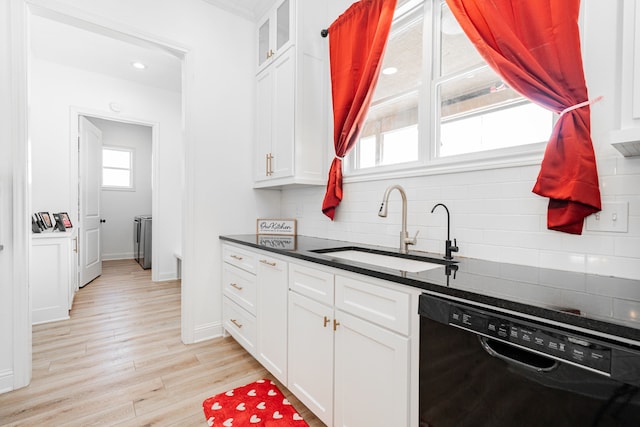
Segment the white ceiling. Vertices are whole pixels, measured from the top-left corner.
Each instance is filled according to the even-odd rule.
[[[35,58],[66,66],[108,75],[115,78],[123,79],[171,91],[181,91],[181,59],[168,51],[148,45],[132,43],[32,14],[30,22],[30,42],[31,52]],[[138,60],[148,66],[143,70],[136,69],[130,64]]]
[[[61,22],[44,14],[32,13],[30,23],[30,45],[33,56],[38,59],[52,62],[66,66],[103,74],[171,91],[181,91],[181,59],[174,53],[151,44],[124,37],[114,38],[112,34],[106,34],[98,29],[94,31],[74,25]],[[267,12],[275,0],[202,0],[207,3],[247,19],[254,21]],[[140,61],[148,66],[142,71],[130,66],[133,61]]]

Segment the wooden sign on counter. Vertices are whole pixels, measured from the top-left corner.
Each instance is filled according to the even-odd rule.
[[[296,219],[257,219],[257,229],[256,233],[259,235],[275,235],[296,236]]]

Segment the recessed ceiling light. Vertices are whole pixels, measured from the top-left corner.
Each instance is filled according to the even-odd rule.
[[[382,73],[385,75],[392,75],[396,73],[397,73],[398,69],[395,67],[388,67],[384,69],[383,68]]]
[[[146,67],[146,65],[145,64],[138,61],[135,61],[131,63],[132,66],[137,69],[145,69]]]

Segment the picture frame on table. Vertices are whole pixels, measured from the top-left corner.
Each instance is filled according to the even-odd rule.
[[[61,213],[55,213],[54,216],[56,222],[61,222],[64,226],[66,228],[71,228],[73,227],[69,217],[68,213],[64,212],[59,212]]]
[[[52,217],[49,212],[39,212],[38,214],[40,217],[46,229],[52,228],[53,226],[53,221]]]

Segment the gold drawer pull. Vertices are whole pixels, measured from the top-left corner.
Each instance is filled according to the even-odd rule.
[[[240,291],[244,288],[243,287],[238,285],[239,284],[233,283],[232,283],[229,285],[236,289]]]
[[[340,322],[338,322],[338,321],[334,319],[333,324],[333,330],[335,331],[337,330],[337,326],[341,325],[340,324]]]
[[[231,258],[233,258],[240,261],[244,259],[243,258],[242,256],[238,256],[238,255],[233,254],[232,253]]]
[[[260,262],[267,265],[274,267],[278,264],[275,262],[270,262],[264,259],[261,259]]]
[[[244,326],[235,319],[230,319],[230,322],[234,323],[233,324],[239,328],[241,328]]]
[[[322,325],[326,328],[328,324],[330,321],[330,319],[326,316],[324,316],[323,323],[324,321],[324,325]]]

